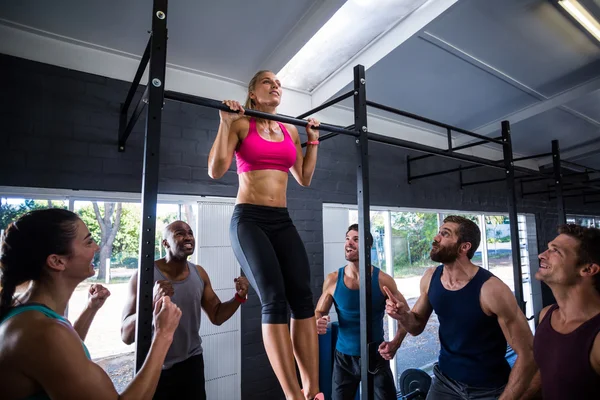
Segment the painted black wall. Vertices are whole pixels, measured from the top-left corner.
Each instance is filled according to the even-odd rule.
[[[116,143],[119,120],[119,108],[127,93],[129,83],[7,56],[0,54],[0,68],[3,72],[3,89],[0,98],[0,186],[9,186],[133,192],[141,191],[144,122],[142,117],[128,141],[126,153],[118,153]],[[210,109],[167,101],[164,107],[160,159],[161,164],[159,191],[164,194],[225,196],[235,197],[237,189],[235,166],[220,180],[211,180],[207,173],[207,157],[218,126],[218,111]],[[418,154],[394,147],[370,142],[370,181],[372,205],[507,213],[506,189],[504,182],[460,189],[457,173],[421,180],[408,186],[406,176],[406,156]],[[356,147],[353,137],[337,137],[320,144],[317,168],[310,188],[302,188],[291,178],[289,183],[288,206],[310,256],[315,302],[323,281],[323,244],[322,203],[356,203]],[[263,398],[282,398],[278,384],[270,367],[262,345],[260,322],[260,307],[256,296],[252,296],[242,309],[242,391],[244,400]],[[541,198],[524,200],[519,197],[519,213],[535,213],[538,228],[537,237],[541,249],[555,235],[557,219],[555,203]],[[448,159],[430,158],[412,166],[414,174],[456,167],[457,163]],[[482,168],[465,173],[465,181],[503,177],[504,171]],[[579,203],[569,203],[571,207],[569,211],[584,214],[599,214],[600,208],[585,208]],[[526,134],[513,131],[513,135]]]

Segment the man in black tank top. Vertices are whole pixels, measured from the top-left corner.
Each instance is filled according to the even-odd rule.
[[[539,315],[539,323],[534,340],[534,354],[539,370],[532,383],[527,398],[539,398],[541,394],[544,400],[565,399],[587,400],[600,398],[600,229],[583,227],[571,224],[559,227],[559,235],[548,244],[548,250],[539,255],[540,266],[534,277],[544,282],[551,288],[557,303],[544,308]]]
[[[174,221],[163,230],[163,245],[167,256],[155,261],[154,274],[153,306],[161,297],[168,296],[182,311],[182,315],[163,365],[162,371],[153,400],[175,399],[180,400],[206,400],[203,351],[199,334],[202,309],[213,324],[220,325],[229,319],[246,299],[249,283],[245,277],[235,278],[236,291],[230,301],[222,302],[214,291],[209,277],[204,268],[188,261],[195,248],[195,239],[191,227],[183,221]],[[137,271],[130,280],[128,296],[123,310],[122,339],[127,345],[133,343],[135,338],[137,289]]]
[[[421,295],[411,311],[403,303],[391,298],[387,301],[386,310],[406,331],[415,336],[422,333],[433,310],[439,319],[440,358],[434,367],[434,377],[426,400],[451,399],[475,399],[479,400],[496,399],[521,399],[536,371],[532,350],[533,336],[525,318],[508,286],[488,271],[473,264],[471,260],[480,242],[480,230],[474,222],[459,216],[447,216],[432,244],[431,259],[442,264],[426,271],[420,282]],[[518,356],[512,371],[506,360],[507,340]]]

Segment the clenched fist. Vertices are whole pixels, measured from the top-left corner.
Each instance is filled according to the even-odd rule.
[[[157,337],[161,337],[168,340],[172,340],[175,331],[179,323],[182,313],[179,307],[175,303],[171,302],[170,297],[165,296],[160,298],[154,305],[154,318],[155,334]]]
[[[109,290],[103,286],[99,284],[92,284],[89,289],[88,294],[88,306],[90,309],[97,310],[101,308],[104,304],[106,300],[111,294]]]
[[[236,292],[237,292],[238,296],[245,299],[248,293],[249,285],[249,281],[244,277],[239,277],[234,279]]]
[[[320,318],[316,319],[317,332],[319,335],[323,335],[327,333],[327,327],[330,320],[330,316],[323,316]]]
[[[153,306],[162,298],[166,296],[170,297],[174,295],[174,289],[170,281],[164,280],[157,280],[153,288]]]

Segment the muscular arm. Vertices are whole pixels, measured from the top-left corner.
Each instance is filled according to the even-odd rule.
[[[385,292],[382,287],[385,287],[391,292],[395,299],[403,303],[407,309],[409,308],[408,304],[405,298],[399,291],[396,284],[395,280],[391,276],[384,272],[380,270],[379,281],[380,288],[385,296]],[[397,347],[399,347],[406,336],[408,332],[398,323],[397,331],[395,336],[392,340],[392,343]]]
[[[235,148],[238,145],[239,139],[238,131],[239,132],[244,123],[248,124],[247,119],[242,118],[232,122],[227,120],[220,123],[217,135],[209,154],[208,161],[208,173],[211,178],[218,179],[224,175],[231,165]]]
[[[82,341],[84,341],[86,337],[92,322],[98,310],[91,309],[90,307],[86,307],[75,322],[74,322],[73,326],[76,331],[79,335]]]
[[[400,327],[402,328],[412,335],[417,336],[422,333],[433,311],[433,308],[430,303],[428,297],[428,292],[431,279],[436,267],[427,269],[420,281],[420,296],[410,312],[401,314],[397,319]],[[406,306],[406,310],[408,310],[408,306]]]
[[[333,303],[333,293],[334,293],[337,280],[338,271],[328,274],[323,284],[323,288],[322,293],[318,301],[315,312],[315,318],[318,319],[328,314],[330,310]]]
[[[201,305],[213,325],[221,325],[226,321],[236,312],[240,305],[240,303],[234,298],[226,302],[222,303],[214,291],[207,273],[201,266],[197,266],[199,272],[204,282],[204,290]]]
[[[121,336],[124,343],[129,345],[133,343],[135,339],[136,320],[137,292],[137,278],[138,274],[136,270],[130,279],[127,290],[127,295],[124,306],[122,316]]]
[[[508,382],[500,400],[521,399],[531,382],[537,370],[533,355],[533,336],[525,317],[519,308],[515,298],[508,286],[497,278],[492,277],[481,288],[481,304],[484,312],[495,315],[507,341],[517,354],[517,358],[510,375]]]
[[[306,152],[303,156],[300,138],[296,126],[286,124],[286,127],[292,136],[297,152],[296,162],[291,169],[292,174],[298,183],[302,186],[309,186],[312,180],[312,179],[316,165],[317,157],[318,145],[306,145]]]
[[[153,341],[145,363],[136,376],[120,396],[117,392],[109,377],[104,370],[86,357],[81,343],[74,331],[64,325],[53,322],[48,322],[34,334],[25,339],[28,350],[21,358],[19,363],[24,372],[39,384],[51,399],[73,400],[85,398],[91,400],[111,400],[115,399],[132,400],[151,399],[156,388],[164,359],[172,340],[159,336]]]

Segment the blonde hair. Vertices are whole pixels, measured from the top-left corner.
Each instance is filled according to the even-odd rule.
[[[273,72],[269,70],[259,70],[253,77],[250,81],[248,85],[248,88],[247,97],[243,107],[245,108],[243,109],[255,109],[254,99],[253,101],[250,96],[250,92],[254,91],[256,84],[258,80],[261,75],[268,72]]]

